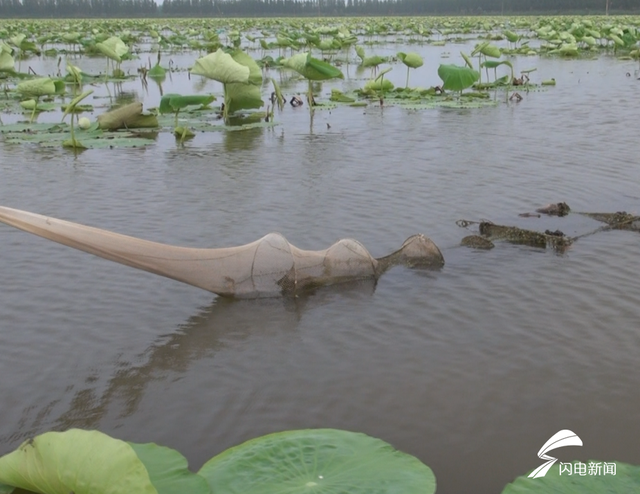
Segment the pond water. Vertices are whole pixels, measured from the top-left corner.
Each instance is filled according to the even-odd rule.
[[[640,211],[637,117],[637,64],[602,56],[595,60],[517,59],[517,70],[536,67],[532,81],[555,78],[558,86],[525,94],[521,103],[499,102],[486,108],[411,110],[390,106],[316,111],[312,127],[306,107],[275,113],[278,126],[238,132],[198,134],[182,147],[166,132],[147,148],[90,150],[75,156],[68,151],[0,143],[0,204],[171,244],[196,247],[223,247],[244,244],[276,230],[300,248],[321,249],[346,236],[360,240],[376,258],[397,249],[408,236],[422,231],[440,246],[447,264],[435,273],[396,267],[377,282],[329,288],[297,300],[232,301],[165,278],[133,270],[0,225],[0,349],[0,455],[36,433],[73,427],[94,428],[130,441],[160,443],[183,451],[194,470],[222,450],[263,434],[287,429],[329,427],[365,432],[419,458],[435,471],[439,493],[499,493],[505,484],[541,464],[536,452],[558,429],[571,429],[583,439],[584,447],[558,450],[557,458],[617,460],[640,465],[640,365],[639,234],[613,230],[581,238],[564,254],[500,242],[492,251],[473,251],[457,245],[470,232],[455,225],[458,219],[490,221],[539,230],[558,229],[571,236],[591,231],[601,224],[576,214],[563,218],[522,218],[517,215],[552,202],[565,201],[576,211]],[[408,47],[426,56],[425,66],[411,75],[412,84],[428,87],[439,82],[436,71],[438,63],[459,63],[460,44],[441,47]],[[201,93],[221,88],[178,71],[164,83],[163,92]],[[112,90],[133,92],[150,107],[159,104],[160,89],[150,81],[146,90],[137,79]],[[324,100],[331,86],[346,89],[364,84],[352,65],[349,79],[322,86]],[[55,61],[33,60],[29,63],[43,73],[55,72]],[[285,95],[304,90],[305,83],[283,81]],[[405,71],[399,64],[388,77],[404,85]],[[187,67],[197,55],[177,55],[176,66]]]

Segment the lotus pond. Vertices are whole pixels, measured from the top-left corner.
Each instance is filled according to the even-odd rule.
[[[344,236],[360,240],[376,258],[396,250],[409,235],[422,231],[440,246],[447,264],[437,272],[395,267],[377,282],[331,287],[294,300],[235,301],[93,257],[0,225],[1,390],[0,456],[30,437],[50,430],[95,429],[135,443],[157,442],[182,452],[195,471],[215,455],[252,438],[288,429],[332,428],[366,433],[418,458],[434,471],[440,493],[470,492],[499,493],[508,482],[538,466],[537,450],[558,430],[572,429],[585,445],[556,451],[560,461],[599,459],[640,465],[638,422],[640,413],[638,233],[614,230],[582,237],[564,252],[498,242],[492,251],[471,250],[458,244],[470,232],[456,225],[457,219],[484,220],[540,231],[559,229],[573,237],[601,226],[588,216],[520,217],[550,202],[566,201],[574,211],[634,213],[640,209],[636,103],[640,94],[637,17],[551,18],[508,18],[102,21],[3,21],[0,25],[0,204],[174,245],[216,247],[242,245],[276,230],[302,249],[323,249]],[[100,126],[99,115],[133,104],[124,125]],[[131,125],[131,118],[147,118],[145,126]],[[201,60],[218,56],[210,71]],[[317,104],[310,112],[309,92]]]

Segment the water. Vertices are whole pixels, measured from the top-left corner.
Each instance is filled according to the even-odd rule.
[[[326,289],[301,300],[229,301],[186,285],[105,261],[0,225],[0,315],[0,395],[0,455],[36,433],[73,427],[97,428],[116,437],[138,442],[152,441],[181,450],[195,469],[224,449],[272,431],[313,427],[329,427],[366,432],[418,457],[435,471],[439,493],[498,493],[506,483],[538,466],[537,449],[559,429],[570,428],[582,438],[585,447],[557,450],[558,459],[613,459],[640,465],[638,422],[640,375],[637,362],[640,334],[638,233],[615,231],[584,237],[564,254],[502,243],[486,253],[456,246],[469,232],[454,225],[461,218],[582,234],[600,225],[587,217],[521,218],[517,215],[551,202],[566,201],[575,211],[639,211],[635,101],[640,93],[635,63],[612,60],[555,60],[532,58],[518,59],[520,69],[536,66],[535,81],[556,77],[557,87],[527,94],[522,102],[479,109],[411,111],[393,107],[345,108],[317,112],[311,129],[307,108],[283,110],[277,128],[201,135],[181,147],[166,133],[147,149],[88,150],[76,157],[68,151],[0,144],[0,204],[171,244],[198,247],[238,246],[277,230],[300,248],[322,249],[344,236],[358,239],[377,257],[396,250],[411,233],[423,232],[440,245],[447,263],[440,272],[424,272],[395,267],[377,282]],[[434,68],[455,46],[443,49],[410,78],[425,86],[438,83]],[[199,92],[202,83],[177,73],[163,91]],[[147,94],[137,81],[128,84],[150,107],[158,104],[159,90],[151,82]],[[400,66],[389,76],[402,85],[406,72]],[[347,88],[362,82],[349,80],[323,86]],[[285,87],[290,95],[305,84]],[[213,82],[205,90],[218,91]]]

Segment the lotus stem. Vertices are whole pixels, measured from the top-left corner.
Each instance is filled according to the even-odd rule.
[[[223,84],[224,96],[223,120],[225,124],[228,124],[228,117],[229,113],[228,111],[229,105],[226,84]]]
[[[314,110],[313,105],[313,97],[312,82],[310,78],[308,81],[308,101],[310,112],[310,114],[312,114]]]
[[[407,89],[408,88],[409,80],[410,68],[411,67],[407,66],[407,71],[406,84],[405,88]]]
[[[35,99],[35,104],[31,115],[30,122],[31,123],[33,122],[37,111],[37,106],[39,101],[39,97],[38,95]]]

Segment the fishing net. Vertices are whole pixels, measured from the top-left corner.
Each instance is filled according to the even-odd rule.
[[[312,287],[366,278],[375,278],[392,265],[400,262],[413,266],[443,265],[444,261],[439,250],[432,241],[421,235],[415,235],[407,240],[400,250],[377,261],[357,240],[343,239],[324,250],[314,251],[302,250],[292,245],[279,233],[271,233],[256,241],[242,246],[216,249],[204,249],[179,247],[158,243],[23,211],[0,207],[0,221],[26,231],[74,248],[126,265],[184,282],[224,296],[243,297],[266,297],[295,294]]]

